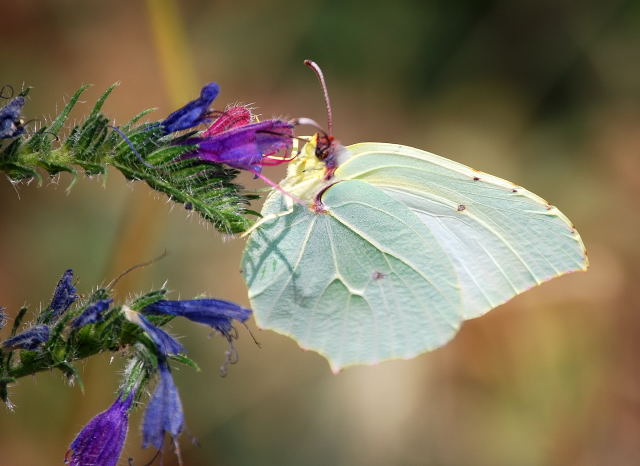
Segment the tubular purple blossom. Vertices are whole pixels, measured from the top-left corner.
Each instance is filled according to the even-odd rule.
[[[160,123],[166,135],[167,134],[192,128],[200,124],[210,121],[209,114],[209,107],[218,94],[220,89],[217,83],[211,82],[202,88],[200,96],[172,113]]]
[[[198,145],[197,150],[184,156],[186,158],[197,158],[204,161],[223,163],[234,168],[252,171],[256,174],[260,173],[263,165],[272,165],[285,162],[288,160],[269,157],[282,150],[287,153],[291,151],[294,125],[284,120],[267,120],[259,122],[237,127],[210,136],[191,138],[181,143],[187,145]]]
[[[73,269],[68,269],[63,274],[56,287],[49,307],[51,310],[51,314],[54,320],[66,311],[78,298],[77,291],[72,282],[73,278]]]
[[[7,348],[14,349],[21,349],[34,350],[43,343],[49,340],[50,334],[48,325],[37,325],[15,336],[4,341],[2,345]]]
[[[120,394],[111,407],[95,416],[80,432],[73,441],[65,456],[65,463],[74,466],[99,465],[104,466],[115,466],[118,462],[128,432],[128,412],[132,404],[134,393],[132,392],[125,398]]]
[[[160,354],[165,356],[171,354],[178,354],[187,352],[181,344],[165,331],[155,326],[139,313],[130,309],[126,306],[122,306],[126,319],[142,328],[155,344]]]
[[[181,401],[167,362],[165,358],[160,358],[158,367],[159,371],[159,382],[149,402],[144,416],[143,425],[143,448],[151,446],[161,450],[164,440],[165,432],[172,436],[174,440],[182,432],[184,424],[184,415]]]
[[[108,299],[103,299],[95,302],[86,308],[81,315],[74,319],[72,323],[72,327],[77,329],[86,325],[98,322],[103,319],[102,313],[109,308],[110,304],[114,301],[110,298]]]
[[[209,326],[226,336],[229,335],[232,329],[232,320],[236,320],[240,322],[245,322],[250,316],[253,311],[242,307],[232,302],[216,299],[207,298],[203,299],[183,300],[170,301],[172,300],[160,300],[144,308],[141,312],[152,315],[158,315],[167,314],[177,316],[181,316],[193,321]]]

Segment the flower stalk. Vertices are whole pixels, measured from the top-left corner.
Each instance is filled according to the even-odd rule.
[[[43,180],[42,170],[50,177],[65,172],[71,174],[72,180],[68,189],[72,188],[79,176],[105,175],[109,166],[119,170],[128,180],[145,182],[152,188],[167,195],[170,200],[198,213],[220,231],[228,234],[244,232],[253,222],[245,215],[254,213],[247,208],[249,201],[258,197],[244,192],[234,181],[240,171],[222,165],[196,159],[183,159],[183,155],[195,149],[192,145],[182,144],[184,140],[195,132],[177,135],[171,131],[188,127],[188,123],[175,124],[168,118],[160,122],[138,123],[153,110],[142,111],[127,123],[118,127],[112,126],[112,120],[101,112],[103,105],[118,83],[108,88],[96,102],[88,117],[82,122],[68,129],[67,124],[69,115],[88,86],[82,86],[71,98],[59,115],[49,125],[43,125],[34,132],[25,131],[14,135],[13,139],[0,139],[0,172],[4,172],[12,182],[36,180],[41,184]],[[194,125],[208,120],[202,113],[193,119]],[[11,112],[12,121],[17,117]]]

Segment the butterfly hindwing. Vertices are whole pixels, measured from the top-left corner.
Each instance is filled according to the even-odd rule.
[[[373,363],[392,358],[408,358],[443,345],[456,333],[463,318],[458,279],[454,265],[435,237],[407,207],[379,189],[362,181],[341,181],[326,191],[322,198],[328,213],[316,213],[296,205],[290,214],[266,222],[252,234],[243,259],[243,268],[258,325],[292,336],[304,347],[315,350],[326,356],[334,369],[354,364]],[[272,193],[262,215],[286,210],[285,201],[280,193]]]

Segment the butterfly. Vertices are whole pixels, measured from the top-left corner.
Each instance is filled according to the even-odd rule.
[[[250,234],[241,263],[257,325],[294,338],[303,348],[313,350],[326,357],[334,371],[356,364],[372,364],[391,359],[408,359],[443,345],[453,338],[465,320],[478,317],[532,287],[566,273],[588,269],[586,250],[577,230],[564,214],[540,197],[515,184],[423,150],[397,144],[379,143],[360,143],[344,147],[332,137],[330,112],[328,132],[319,131],[290,163],[286,177],[279,185],[292,197],[273,190],[264,203],[262,219]],[[330,103],[321,71],[313,62],[309,62],[321,81],[329,113]],[[291,201],[293,197],[305,201],[305,205]]]

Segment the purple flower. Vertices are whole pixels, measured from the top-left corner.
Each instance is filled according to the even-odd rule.
[[[102,299],[97,301],[93,303],[85,309],[81,315],[74,319],[72,323],[72,327],[77,329],[86,325],[98,322],[103,319],[102,312],[108,309],[113,300],[114,299]]]
[[[165,433],[167,433],[175,439],[182,431],[184,424],[184,415],[181,401],[170,371],[169,365],[165,359],[161,357],[158,366],[160,378],[157,387],[150,400],[145,412],[142,431],[143,435],[143,449],[151,445],[158,449],[162,448]]]
[[[56,287],[49,307],[51,311],[51,315],[54,319],[58,317],[68,309],[78,298],[77,291],[72,282],[73,276],[73,269],[68,269],[63,274]]]
[[[0,109],[0,139],[11,138],[21,135],[24,131],[24,123],[20,117],[21,111],[25,103],[25,99],[22,95],[14,98],[6,105]]]
[[[31,328],[30,329],[4,341],[2,345],[7,348],[16,349],[22,349],[33,350],[49,339],[49,327],[46,325],[39,325]]]
[[[142,328],[155,344],[160,354],[165,356],[171,354],[178,354],[187,352],[181,344],[165,331],[155,326],[139,313],[130,309],[126,306],[123,306],[123,310],[125,314],[126,319]]]
[[[197,158],[204,161],[226,164],[234,168],[251,171],[256,175],[260,174],[263,165],[274,165],[288,161],[287,159],[269,157],[282,150],[288,152],[292,149],[293,124],[282,120],[267,120],[259,122],[237,127],[209,136],[190,138],[181,143],[187,145],[198,145],[197,150],[182,157],[186,158]]]
[[[201,91],[200,97],[188,103],[184,106],[172,113],[160,123],[166,135],[171,133],[192,128],[200,124],[210,121],[209,114],[209,107],[218,94],[220,89],[217,83],[211,82],[203,87]]]
[[[128,429],[128,412],[132,404],[134,394],[130,393],[125,399],[120,394],[111,407],[94,417],[80,432],[71,444],[65,456],[65,463],[74,466],[98,465],[103,466],[115,466],[118,462],[126,437]]]
[[[166,300],[158,301],[144,308],[141,312],[152,315],[160,315],[165,314],[185,317],[195,322],[207,325],[229,338],[232,327],[232,320],[234,319],[240,322],[246,321],[250,316],[252,311],[229,301],[207,298],[205,299],[181,300],[174,301]]]

